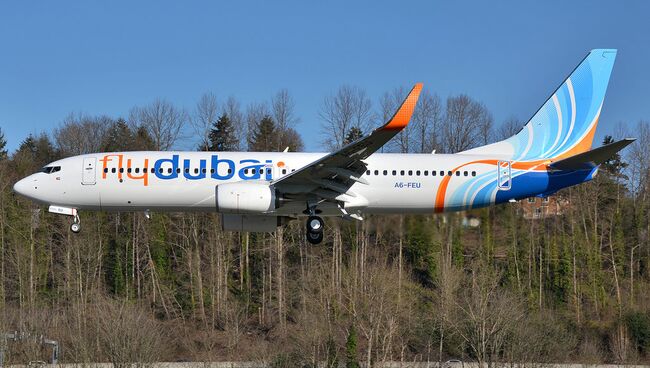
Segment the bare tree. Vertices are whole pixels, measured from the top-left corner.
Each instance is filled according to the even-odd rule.
[[[101,146],[106,136],[109,127],[114,123],[113,119],[105,115],[99,116],[90,116],[82,114],[76,114],[70,113],[63,122],[61,126],[54,131],[54,137],[56,145],[63,155],[77,155],[101,151]]]
[[[495,134],[496,134],[495,138],[497,141],[504,140],[513,136],[521,130],[524,125],[524,123],[520,120],[514,116],[511,116],[503,122],[497,129]]]
[[[445,122],[442,132],[445,151],[451,153],[463,151],[474,147],[480,144],[486,144],[491,141],[492,116],[485,106],[481,103],[472,99],[466,95],[462,94],[447,99]]]
[[[195,132],[200,139],[199,147],[209,147],[209,135],[211,127],[219,118],[219,110],[216,96],[210,92],[209,92],[202,95],[195,108],[195,111],[191,121],[193,127]]]
[[[468,345],[480,365],[491,367],[494,360],[501,353],[506,339],[520,320],[524,317],[524,311],[522,303],[518,298],[499,287],[500,274],[481,264],[477,264],[473,269],[472,276],[467,286],[463,289],[457,303],[458,311],[454,325],[456,331]]]
[[[99,343],[111,363],[116,367],[139,367],[146,366],[160,359],[161,355],[164,351],[161,336],[163,332],[157,321],[138,307],[126,303],[106,300],[98,304],[95,313]]]
[[[421,153],[427,153],[438,148],[440,138],[438,133],[442,123],[442,110],[440,98],[437,94],[431,94],[426,88],[421,94],[417,105],[414,111],[413,120],[413,127],[416,131],[417,145],[416,150]]]
[[[387,122],[393,115],[407,94],[407,90],[403,87],[398,87],[389,92],[385,92],[380,99],[380,113],[382,117],[382,122]],[[407,128],[403,130],[389,142],[388,147],[402,153],[407,153],[411,151],[412,135],[412,130],[407,127]]]
[[[346,136],[352,127],[356,127],[367,132],[367,128],[371,121],[372,117],[371,109],[372,104],[365,91],[359,87],[343,86],[338,89],[336,94],[325,97],[321,106],[319,116],[323,122],[322,127],[322,131],[325,138],[324,141],[325,146],[330,149],[336,149],[342,146]]]
[[[287,90],[282,88],[271,100],[271,104],[273,116],[277,127],[278,141],[278,145],[277,150],[280,151],[287,147],[302,149],[302,141],[298,145],[299,136],[294,127],[299,120],[295,115],[295,102]]]
[[[132,125],[145,128],[153,140],[154,146],[156,150],[167,150],[171,149],[181,136],[181,132],[185,124],[188,120],[188,114],[184,109],[180,109],[176,107],[171,103],[163,99],[158,99],[143,107],[135,107],[130,111],[129,120]]]

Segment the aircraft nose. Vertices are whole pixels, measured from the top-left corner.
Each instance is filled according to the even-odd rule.
[[[29,197],[30,190],[33,186],[32,185],[33,180],[29,177],[22,179],[15,183],[13,187],[14,192],[26,197]]]

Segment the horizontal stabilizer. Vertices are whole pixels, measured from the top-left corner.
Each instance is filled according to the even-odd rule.
[[[552,163],[549,166],[554,169],[561,170],[572,170],[589,169],[595,167],[611,158],[616,153],[636,140],[632,138],[627,138],[622,140],[593,149]]]

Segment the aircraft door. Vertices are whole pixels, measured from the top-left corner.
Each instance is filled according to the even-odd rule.
[[[512,185],[511,170],[511,161],[498,161],[497,166],[497,180],[498,190],[506,191],[511,189]]]
[[[88,157],[83,159],[82,176],[82,185],[96,185],[96,157]]]

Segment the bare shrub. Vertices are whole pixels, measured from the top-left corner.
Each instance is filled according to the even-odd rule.
[[[148,313],[144,309],[125,302],[105,301],[97,305],[95,315],[98,333],[98,341],[101,349],[111,363],[117,368],[128,367],[133,364],[137,367],[149,366],[153,362],[160,361],[163,353],[163,332],[158,322]]]

